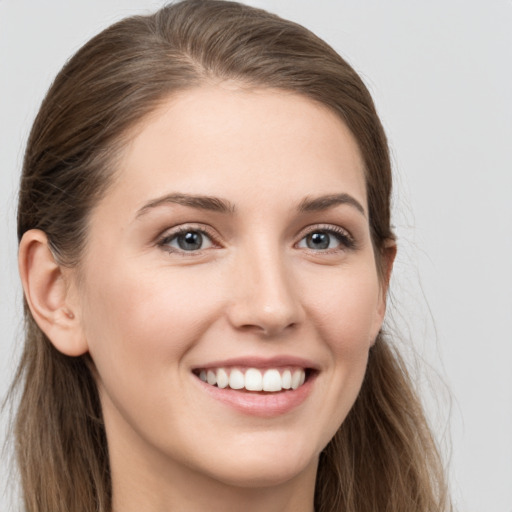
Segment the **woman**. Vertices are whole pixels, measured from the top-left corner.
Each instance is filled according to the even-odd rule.
[[[152,16],[128,18],[104,31],[84,46],[59,73],[40,109],[27,146],[20,192],[18,223],[20,273],[25,292],[26,344],[15,385],[23,389],[14,431],[27,511],[231,510],[302,511],[440,511],[449,508],[438,454],[404,367],[382,333],[387,288],[396,248],[390,225],[391,172],[385,136],[370,97],[360,78],[330,47],[302,27],[259,10],[233,3],[191,0],[165,7]]]

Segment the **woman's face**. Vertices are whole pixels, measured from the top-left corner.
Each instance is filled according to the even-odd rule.
[[[244,90],[213,85],[185,92],[167,101],[135,131],[112,186],[91,214],[89,239],[76,295],[81,326],[96,368],[114,475],[138,470],[177,478],[186,472],[234,485],[251,486],[281,483],[303,474],[314,474],[318,456],[348,414],[360,389],[370,348],[382,323],[385,293],[378,278],[369,229],[363,163],[353,137],[336,115],[302,96],[271,90]]]

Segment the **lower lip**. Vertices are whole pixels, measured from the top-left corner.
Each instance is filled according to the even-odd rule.
[[[308,378],[305,383],[295,390],[287,390],[279,392],[264,394],[253,392],[232,390],[231,388],[221,388],[207,384],[196,377],[196,379],[201,388],[213,398],[245,414],[263,417],[272,417],[281,415],[289,412],[301,405],[308,397],[312,389],[316,374],[312,374]]]

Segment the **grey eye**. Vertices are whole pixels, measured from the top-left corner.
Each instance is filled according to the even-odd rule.
[[[315,250],[324,250],[336,248],[342,245],[341,236],[336,233],[324,230],[317,230],[319,231],[314,231],[303,237],[299,243],[297,247],[310,249]]]
[[[330,240],[332,236],[326,233],[317,232],[311,234],[306,237],[306,243],[309,248],[314,249],[325,249],[329,248]]]
[[[171,236],[164,242],[167,246],[187,252],[196,251],[208,248],[212,246],[212,242],[208,236],[200,231],[196,230],[189,230]]]

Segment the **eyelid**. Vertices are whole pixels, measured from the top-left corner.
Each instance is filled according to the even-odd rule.
[[[341,250],[354,249],[356,248],[356,240],[347,229],[335,224],[314,224],[304,228],[299,232],[297,244],[301,242],[304,238],[310,234],[318,231],[330,233],[338,236],[340,240],[341,248],[332,249],[328,249],[321,251],[309,249],[317,253],[320,252],[327,254],[331,252],[336,252]]]
[[[165,230],[157,237],[156,244],[164,250],[170,253],[191,256],[198,255],[213,248],[217,248],[221,247],[218,234],[210,227],[204,224],[196,223],[185,223]],[[195,251],[185,251],[171,247],[166,243],[170,240],[181,234],[194,231],[200,233],[208,237],[212,243],[213,247],[202,249]]]
[[[217,248],[222,247],[218,233],[207,225],[199,223],[184,223],[165,230],[157,237],[156,245],[168,252],[178,254],[192,256],[201,254],[213,248]],[[339,251],[356,248],[356,241],[352,235],[347,229],[335,224],[312,224],[302,229],[297,236],[298,239],[295,246],[308,235],[317,231],[321,231],[338,235],[342,248],[328,249],[321,251],[309,249],[315,253],[322,252],[326,254]],[[200,249],[196,251],[183,251],[179,249],[172,248],[166,244],[171,239],[179,235],[191,231],[195,231],[207,236],[211,241],[214,246],[204,249]]]

